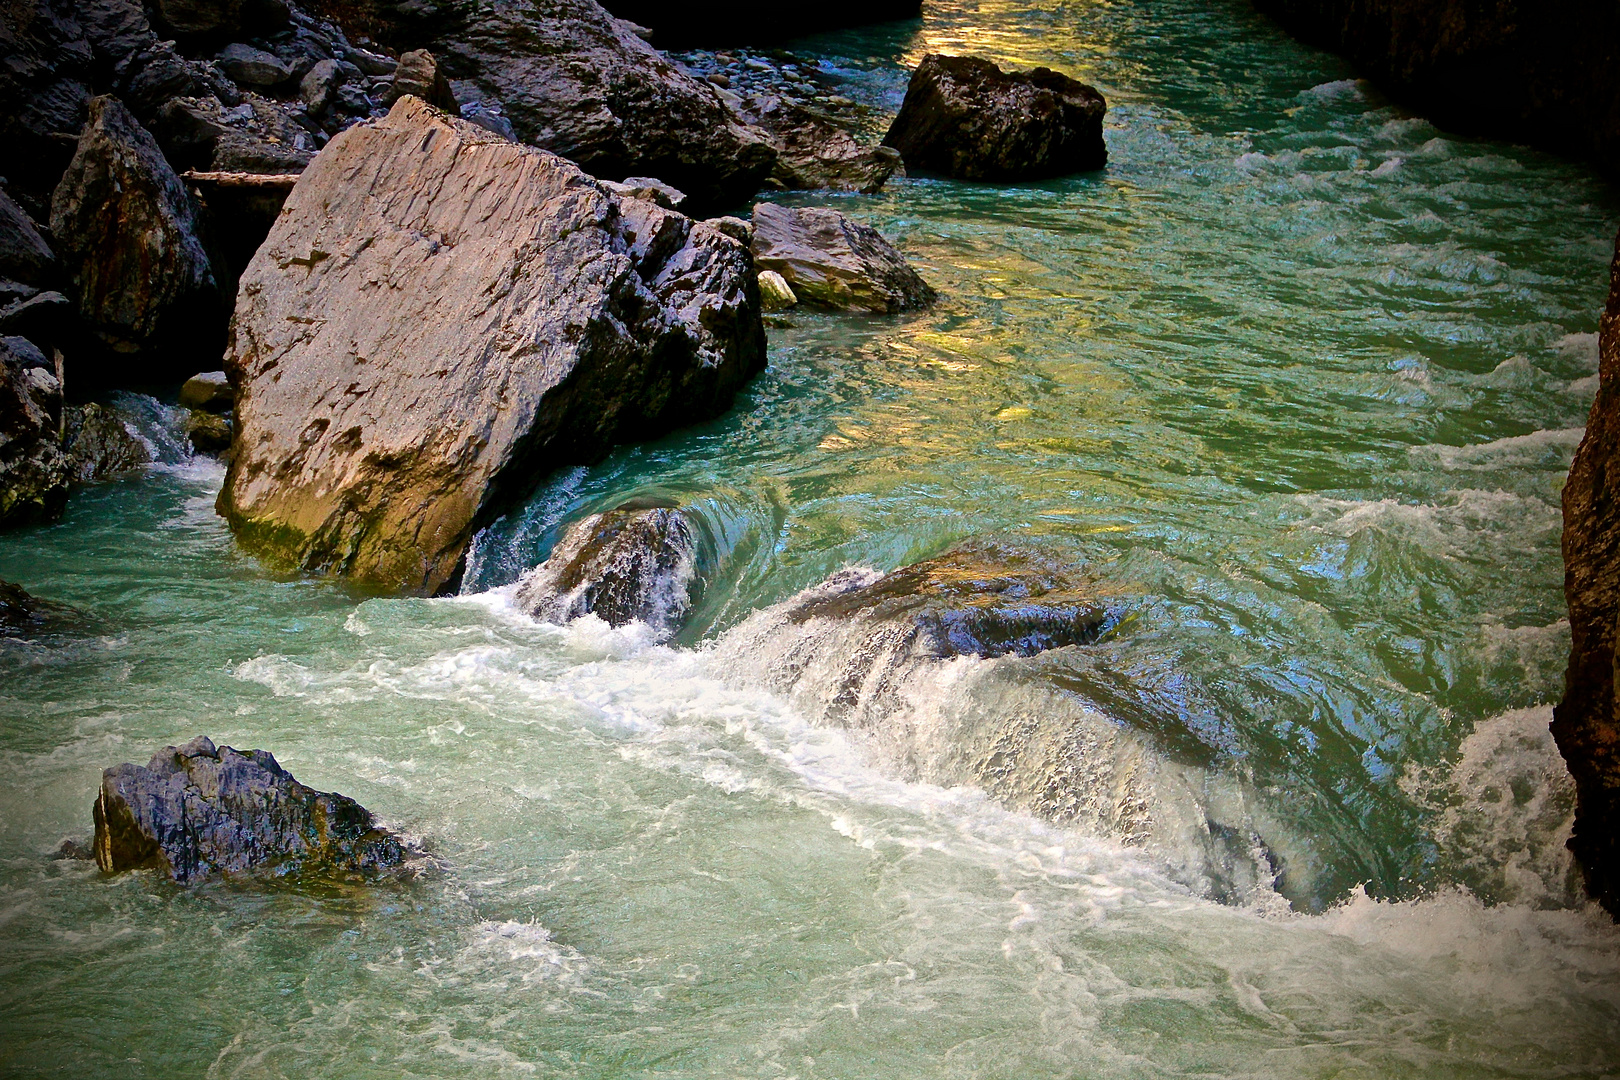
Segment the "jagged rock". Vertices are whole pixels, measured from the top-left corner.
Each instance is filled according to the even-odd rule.
[[[110,873],[152,866],[180,884],[189,884],[223,873],[262,870],[284,873],[316,868],[370,874],[404,865],[414,853],[400,838],[378,825],[370,812],[344,795],[317,791],[300,783],[266,751],[217,747],[204,735],[180,747],[165,747],[144,767],[127,763],[104,770],[100,792],[93,806],[95,855],[99,868]]]
[[[764,270],[759,273],[758,278],[763,309],[768,312],[772,312],[790,309],[798,304],[798,298],[782,275],[773,270]]]
[[[33,286],[45,286],[54,279],[57,269],[55,255],[29,215],[0,187],[0,277]]]
[[[51,520],[59,515],[65,502],[70,474],[68,460],[61,447],[61,384],[54,371],[45,369],[43,355],[26,340],[0,337],[0,528]]]
[[[634,621],[645,622],[664,638],[676,631],[688,616],[698,588],[696,537],[681,511],[672,504],[638,500],[576,522],[562,535],[548,560],[525,576],[514,595],[517,606],[538,619],[561,623],[593,613],[616,628]]]
[[[119,355],[142,354],[145,372],[152,377],[195,370],[196,355],[216,351],[223,327],[223,307],[211,264],[199,238],[197,215],[191,196],[165,160],[155,141],[114,97],[100,97],[93,102],[73,160],[52,197],[51,229],[77,296],[80,316],[108,350]]]
[[[938,658],[972,655],[988,658],[1007,655],[1030,656],[1055,648],[1093,643],[1118,620],[1113,610],[1072,568],[1055,564],[1037,551],[980,539],[962,544],[944,554],[880,576],[863,571],[840,571],[789,612],[788,620],[800,624],[816,618],[862,621],[881,628],[902,627],[905,648],[917,654]]]
[[[902,165],[902,154],[888,146],[862,146],[848,129],[826,115],[802,106],[776,103],[770,110],[747,116],[768,133],[778,156],[770,178],[785,189],[826,189],[876,193]]]
[[[152,132],[162,146],[166,159],[178,170],[267,174],[296,174],[306,167],[313,154],[299,146],[308,133],[280,109],[251,95],[244,104],[259,131],[251,132],[235,126],[226,118],[229,111],[217,97],[176,98],[166,103],[155,115]]]
[[[713,86],[688,75],[591,0],[499,0],[486,4],[456,3],[458,22],[435,46],[444,64],[502,102],[507,116],[521,138],[568,158],[595,176],[616,181],[628,175],[655,176],[689,194],[694,211],[721,210],[748,198],[770,171],[776,155],[764,133],[744,123]]]
[[[800,302],[832,309],[893,313],[929,306],[937,296],[894,247],[877,232],[833,210],[821,208],[794,209],[770,203],[758,203],[753,212],[752,248],[758,268],[780,273]]]
[[[188,438],[195,452],[207,454],[222,454],[230,448],[233,437],[233,430],[230,421],[221,415],[194,408],[187,418],[185,427]]]
[[[0,334],[21,336],[29,339],[51,343],[61,338],[69,321],[73,306],[66,296],[52,289],[14,300],[0,307]]]
[[[401,96],[413,95],[436,107],[452,112],[459,112],[459,106],[448,81],[431,52],[424,50],[413,50],[402,54],[393,73],[393,82],[386,101],[390,105]]]
[[[1562,542],[1572,647],[1563,701],[1556,707],[1552,731],[1576,784],[1577,806],[1569,847],[1584,871],[1587,890],[1620,920],[1620,704],[1615,679],[1617,620],[1620,615],[1620,416],[1620,243],[1618,239],[1606,309],[1601,319],[1599,390],[1562,494],[1564,525]]]
[[[1028,72],[1006,72],[982,58],[927,54],[912,76],[901,109],[882,142],[898,150],[910,172],[922,170],[968,180],[1009,181],[1044,178],[1104,168],[1108,156],[1101,129],[1107,103],[1095,89],[1043,66]]]
[[[655,178],[647,177],[627,177],[623,182],[606,181],[603,185],[620,197],[646,199],[666,209],[679,211],[684,209],[687,199],[685,193]]]
[[[225,47],[217,56],[220,66],[231,79],[244,86],[273,87],[289,80],[292,75],[292,69],[275,55],[242,43],[234,43]]]
[[[1394,98],[1445,128],[1589,158],[1611,176],[1620,175],[1620,63],[1616,63],[1616,42],[1620,40],[1620,6],[1608,0],[1441,2],[1437,0],[1255,0],[1254,7],[1309,44],[1345,55]]]
[[[681,48],[702,45],[772,42],[828,30],[878,22],[916,18],[920,13],[922,0],[840,0],[804,5],[764,5],[736,0],[702,0],[674,5],[656,0],[609,0],[604,6],[620,17],[648,27],[662,48]]]
[[[516,141],[518,137],[515,129],[505,115],[491,107],[489,103],[482,101],[473,101],[461,106],[460,114],[466,119],[509,140]]]
[[[6,148],[5,175],[13,186],[11,193],[43,220],[42,206],[48,203],[49,193],[72,154],[71,134],[81,129],[90,94],[91,70],[95,59],[73,0],[4,0],[0,7],[0,81],[0,144]]]
[[[69,475],[75,483],[92,483],[112,479],[142,468],[152,460],[148,448],[128,430],[121,418],[107,406],[94,402],[66,408],[62,444],[68,459]]]
[[[765,363],[753,262],[745,247],[711,227],[637,199],[619,199],[571,164],[405,98],[382,121],[345,130],[311,163],[242,280],[227,365],[238,391],[236,451],[218,505],[242,544],[277,564],[351,576],[374,587],[433,593],[455,581],[471,532],[527,493],[550,468],[593,459],[621,440],[649,438],[724,411],[738,387]]]
[[[299,95],[311,115],[317,117],[325,114],[332,104],[345,77],[337,62],[331,59],[323,59],[313,65],[300,81]]]
[[[214,371],[195,374],[182,385],[177,401],[182,407],[216,413],[229,412],[234,407],[235,393],[224,371]]]

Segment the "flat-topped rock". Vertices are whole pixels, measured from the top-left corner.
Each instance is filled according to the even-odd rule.
[[[237,390],[235,451],[218,504],[243,546],[282,567],[345,575],[374,588],[433,594],[455,581],[472,532],[524,496],[555,466],[592,461],[618,442],[652,437],[723,412],[742,383],[764,365],[765,345],[753,259],[742,242],[644,199],[620,198],[567,161],[404,98],[385,119],[340,133],[305,172],[243,278],[227,365]]]
[[[1028,72],[1005,72],[989,60],[929,53],[912,75],[902,106],[882,143],[899,151],[909,171],[925,171],[966,180],[1013,181],[1054,177],[1104,168],[1108,157],[1101,129],[1107,103],[1096,89],[1043,66]]]
[[[827,208],[792,208],[770,203],[758,203],[753,212],[752,250],[759,269],[777,272],[785,281],[798,302],[824,308],[886,314],[924,308],[935,302],[936,294],[909,264],[901,253],[875,230]]]
[[[204,735],[182,746],[161,749],[145,767],[128,763],[104,770],[101,788],[93,808],[95,857],[99,867],[109,873],[149,867],[160,870],[177,883],[189,884],[225,873],[258,870],[289,872],[312,867],[370,875],[404,865],[415,853],[398,837],[378,825],[370,812],[342,794],[321,792],[300,783],[266,751],[218,747]]]

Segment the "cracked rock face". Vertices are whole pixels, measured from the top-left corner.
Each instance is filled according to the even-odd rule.
[[[192,883],[218,874],[266,868],[285,871],[311,866],[368,874],[404,865],[413,853],[399,838],[377,825],[369,811],[344,795],[317,791],[299,782],[266,751],[217,747],[203,735],[182,746],[164,748],[144,767],[127,763],[104,770],[101,789],[93,807],[95,859],[105,873],[155,866],[180,885]]]
[[[469,538],[558,465],[594,460],[617,442],[646,439],[719,414],[766,357],[755,272],[747,247],[717,229],[641,199],[622,199],[556,155],[515,144],[407,96],[384,119],[342,132],[302,176],[243,278],[226,365],[238,390],[235,452],[218,505],[244,547],[285,568],[341,574],[373,588],[433,594],[456,581]]]
[[[1053,177],[1104,168],[1108,156],[1101,129],[1107,104],[1093,87],[1042,66],[1027,72],[1005,72],[992,62],[980,58],[927,54],[913,74],[900,111],[882,142],[900,152],[907,168],[968,180],[1011,181]]]

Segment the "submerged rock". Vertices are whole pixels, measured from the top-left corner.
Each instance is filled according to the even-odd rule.
[[[1617,620],[1620,616],[1620,408],[1620,243],[1618,239],[1607,304],[1600,325],[1600,387],[1563,491],[1565,586],[1572,642],[1564,697],[1555,710],[1552,733],[1576,783],[1577,805],[1570,849],[1583,869],[1588,892],[1620,920],[1620,698],[1616,695]]]
[[[875,230],[828,208],[795,209],[770,203],[758,203],[753,212],[752,248],[758,268],[781,274],[799,301],[826,308],[886,314],[927,307],[936,300],[936,294],[893,246]]]
[[[1028,72],[1003,72],[996,64],[980,58],[928,54],[913,74],[900,111],[882,142],[898,150],[910,171],[922,170],[967,180],[1012,181],[1052,177],[1104,168],[1108,156],[1101,129],[1107,103],[1094,88],[1043,66]]]
[[[505,114],[522,138],[567,158],[599,178],[617,180],[629,175],[655,176],[689,194],[694,210],[711,211],[732,206],[754,193],[771,168],[776,155],[764,133],[746,124],[709,83],[691,77],[592,0],[500,0],[490,4],[455,4],[456,23],[435,46],[458,77],[467,78],[503,103]]]
[[[561,623],[592,613],[617,628],[633,621],[644,622],[665,638],[677,630],[689,614],[698,585],[696,542],[691,528],[678,507],[634,501],[606,513],[593,515],[574,524],[564,533],[547,561],[524,577],[514,597],[519,607],[536,618]]]
[[[95,98],[74,158],[52,196],[51,229],[75,289],[81,317],[108,350],[121,355],[141,354],[147,378],[193,371],[197,355],[217,348],[225,325],[221,296],[209,258],[199,238],[197,213],[191,197],[152,138],[116,98]]]
[[[158,868],[178,883],[188,884],[222,873],[261,869],[288,872],[309,867],[369,874],[401,866],[414,854],[401,839],[378,825],[369,811],[344,795],[317,791],[300,783],[265,750],[236,751],[201,736],[180,747],[165,747],[144,767],[128,763],[104,770],[100,793],[94,805],[94,853],[100,869],[110,873],[146,867]]]
[[[49,614],[47,605],[33,597],[20,587],[10,582],[0,581],[0,636],[19,636],[42,628],[49,622]]]
[[[593,460],[618,441],[651,437],[722,412],[766,357],[755,272],[746,246],[710,226],[662,209],[648,200],[619,198],[567,162],[406,98],[383,120],[341,133],[305,173],[243,279],[227,363],[238,391],[236,452],[217,505],[244,546],[284,566],[342,574],[374,587],[433,593],[455,581],[470,536],[558,465]]]

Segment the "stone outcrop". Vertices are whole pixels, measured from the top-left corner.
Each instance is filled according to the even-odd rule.
[[[196,206],[153,139],[116,98],[95,98],[74,157],[52,196],[51,229],[77,298],[80,317],[107,352],[127,358],[139,354],[147,378],[175,377],[195,369],[198,357],[218,348],[223,322],[221,296],[208,255],[199,239]]]
[[[1583,869],[1589,892],[1620,920],[1620,708],[1615,679],[1617,620],[1620,616],[1620,245],[1618,241],[1607,305],[1600,324],[1600,387],[1563,491],[1565,591],[1569,609],[1572,649],[1563,700],[1556,708],[1552,730],[1576,784],[1577,808],[1570,848]]]
[[[775,104],[767,110],[747,116],[769,135],[778,155],[769,178],[786,189],[824,189],[876,193],[902,165],[901,153],[888,146],[867,146],[859,143],[849,129],[831,117],[804,106]]]
[[[1620,174],[1620,7],[1609,0],[1491,0],[1254,0],[1254,6],[1304,42],[1340,53],[1359,66],[1390,96],[1450,130],[1531,144],[1554,152],[1589,158],[1611,175]]]
[[[448,81],[431,52],[424,50],[411,50],[402,54],[395,69],[387,99],[390,105],[401,97],[408,95],[415,96],[438,108],[454,112],[460,109]]]
[[[255,870],[283,873],[315,868],[369,874],[403,866],[414,854],[401,839],[378,825],[370,812],[342,794],[319,792],[300,783],[264,750],[237,751],[201,736],[184,745],[162,749],[145,767],[127,763],[105,770],[94,808],[94,855],[101,870],[110,873],[146,867],[157,868],[179,884],[191,884],[219,874]]]
[[[822,31],[886,21],[917,18],[921,10],[921,0],[836,0],[810,5],[762,5],[741,0],[701,0],[675,5],[649,0],[610,0],[604,5],[617,16],[652,29],[654,42],[664,49],[703,45],[772,42]]]
[[[850,219],[835,210],[820,208],[795,209],[770,203],[759,203],[754,207],[752,247],[757,267],[779,273],[799,302],[826,308],[888,314],[928,307],[937,296],[899,252],[875,230]]]
[[[472,532],[523,496],[554,466],[596,459],[616,442],[648,438],[725,411],[736,389],[763,365],[765,344],[754,267],[746,247],[719,230],[639,199],[619,199],[570,163],[405,98],[381,121],[345,131],[306,171],[242,281],[226,364],[237,390],[235,455],[217,505],[244,546],[281,566],[346,575],[371,587],[431,593],[453,585]]]
[[[697,545],[693,530],[680,510],[671,504],[638,500],[576,522],[563,534],[547,561],[523,577],[514,600],[523,611],[541,620],[563,623],[592,613],[616,628],[637,620],[649,625],[663,638],[681,627],[690,611],[698,586]]]
[[[40,351],[23,338],[0,338],[0,529],[54,519],[65,505],[71,465],[61,446],[62,388],[56,372]]]
[[[599,178],[618,180],[630,175],[655,176],[689,194],[694,212],[720,211],[753,195],[774,164],[775,152],[764,134],[744,122],[712,86],[687,74],[591,0],[497,0],[488,4],[459,3],[455,25],[446,28],[434,49],[454,77],[469,79],[499,101],[520,138],[565,157]]]
[[[140,469],[152,461],[148,448],[130,433],[117,413],[103,404],[92,402],[78,406],[69,406],[65,412],[62,446],[67,456],[70,479],[76,483],[92,483],[113,479]]]
[[[999,182],[1048,178],[1104,168],[1107,156],[1102,130],[1106,101],[1094,88],[1043,66],[1028,72],[1003,72],[996,64],[980,58],[927,54],[913,74],[900,111],[882,142],[898,150],[910,172],[925,171],[961,179]]]

